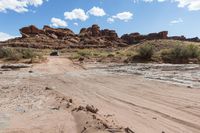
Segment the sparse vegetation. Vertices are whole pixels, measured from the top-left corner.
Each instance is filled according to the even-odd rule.
[[[13,61],[19,61],[25,59],[30,59],[30,63],[36,62],[40,60],[44,59],[42,55],[41,53],[40,55],[40,53],[33,50],[34,49],[24,48],[15,48],[7,47],[3,47],[1,48],[0,49],[0,58],[3,59]]]
[[[98,58],[107,57],[111,55],[113,53],[110,51],[108,51],[100,49],[81,49],[77,50],[77,51],[72,53],[71,58],[72,59],[79,59],[80,57],[91,58]]]
[[[148,41],[138,45],[127,47],[129,48],[118,49],[114,49],[110,50],[106,49],[76,49],[78,50],[72,52],[70,56],[72,60],[73,59],[105,59],[109,60],[115,59],[114,61],[118,61],[117,59],[127,62],[142,62],[153,61],[158,62],[179,63],[187,63],[192,60],[192,62],[195,61],[194,63],[196,63],[200,61],[200,48],[198,44],[193,43],[176,41],[167,40],[164,40],[160,41]]]
[[[131,46],[127,48],[124,51],[127,53],[131,53],[129,52],[136,53],[138,54],[132,54],[131,56],[127,56],[126,62],[145,62],[150,60],[151,58],[151,61],[159,62],[176,63],[190,63],[188,62],[199,63],[200,61],[200,43],[187,42],[183,41],[169,40],[154,40],[150,41],[147,41],[137,45]]]
[[[152,45],[144,45],[140,47],[139,47],[138,51],[138,55],[141,59],[150,60],[154,53],[154,49]]]
[[[185,46],[187,45],[177,45],[172,48],[171,48],[167,50],[166,49],[161,52],[161,58],[166,62],[186,62],[190,59],[194,59],[194,58],[198,59],[200,55],[200,50],[198,46],[194,45],[190,44],[192,45]]]

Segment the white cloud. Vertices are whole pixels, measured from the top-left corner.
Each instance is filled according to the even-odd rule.
[[[169,23],[171,24],[175,24],[182,23],[183,22],[182,18],[180,18],[176,20],[173,20]]]
[[[111,20],[113,19],[117,19],[127,22],[133,18],[133,14],[130,12],[121,12],[123,13],[119,13],[111,17],[113,18],[109,20],[113,21]]]
[[[141,1],[148,2],[153,2],[154,1],[163,2],[167,1],[172,2],[177,2],[178,3],[178,7],[182,8],[187,7],[188,9],[188,10],[192,11],[196,11],[200,10],[200,0],[143,0]],[[137,1],[139,0],[135,0]]]
[[[80,25],[79,24],[75,22],[76,23],[72,23],[76,26]]]
[[[200,0],[176,0],[174,1],[179,2],[178,7],[186,7],[191,11],[195,11],[200,10]]]
[[[55,27],[66,27],[67,25],[67,23],[65,21],[58,18],[52,18],[51,21],[52,24],[51,25]]]
[[[153,2],[155,0],[142,0],[145,2]]]
[[[108,24],[109,23],[113,23],[115,20],[114,19],[110,17],[110,18],[107,19]]]
[[[64,13],[65,19],[74,20],[74,19],[78,19],[82,21],[86,21],[89,17],[85,12],[84,10],[79,8],[80,9],[75,9],[70,12],[66,12]]]
[[[12,10],[19,13],[26,12],[28,12],[29,11],[28,6],[32,6],[36,7],[42,5],[44,1],[45,0],[0,0],[0,12],[6,12],[8,10]]]
[[[94,6],[94,7],[89,10],[88,13],[91,15],[101,17],[101,16],[105,16],[106,14],[104,10],[104,9],[97,7]]]
[[[0,41],[5,41],[12,38],[15,38],[15,36],[12,36],[6,33],[0,32]]]

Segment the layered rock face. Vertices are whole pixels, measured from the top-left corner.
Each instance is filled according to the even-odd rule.
[[[17,38],[9,40],[6,42],[3,43],[14,47],[22,47],[41,48],[52,48],[57,49],[64,48],[74,43],[75,42],[76,44],[79,40],[74,33],[70,29],[66,29],[58,28],[59,29],[52,28],[48,26],[44,26],[43,29],[39,29],[36,27],[32,25],[20,29],[20,32],[22,36],[21,38]]]
[[[140,35],[142,34],[135,32],[137,33],[126,34],[124,35],[120,38],[114,30],[104,29],[102,31],[98,25],[93,25],[90,27],[81,29],[79,34],[75,34],[74,32],[69,29],[65,28],[53,28],[48,26],[44,26],[41,30],[33,25],[30,25],[30,26],[19,29],[22,36],[22,37],[17,38],[8,40],[4,42],[0,42],[0,46],[7,45],[5,46],[20,47],[42,48],[51,48],[55,49],[70,48],[101,48],[118,47],[122,47],[141,42],[146,40],[167,39],[179,40],[186,41],[200,42],[200,40],[198,37],[194,38],[190,38],[188,39],[183,36],[177,36],[167,37],[168,33],[167,31],[163,31],[158,33],[151,33],[147,35]]]
[[[121,39],[123,39],[126,43],[131,44],[138,43],[142,41],[149,40],[163,39],[167,39],[168,38],[167,34],[168,36],[168,31],[161,31],[163,32],[155,33],[151,33],[147,35],[140,35],[142,34],[135,32],[137,33],[126,34],[121,37]]]
[[[28,27],[24,27],[20,29],[20,33],[22,34],[22,37],[31,37],[39,34],[43,34],[44,32],[44,31],[39,29],[33,25],[32,25]]]
[[[81,29],[81,30],[79,34],[75,34],[74,32],[69,29],[65,28],[53,28],[48,26],[44,26],[43,29],[39,29],[36,27],[32,25],[30,25],[30,26],[19,29],[22,36],[22,37],[9,40],[1,44],[12,46],[15,47],[22,47],[43,48],[51,48],[55,49],[68,48],[99,48],[112,47],[127,46],[127,44],[123,43],[122,39],[118,37],[117,33],[113,30],[109,30],[107,29],[103,30],[102,31],[98,25],[93,25],[90,27]]]
[[[140,35],[142,34],[135,32],[137,33],[126,34],[122,35],[121,39],[125,42],[130,45],[131,44],[133,44],[148,40],[152,40],[165,39],[177,40],[184,41],[199,42],[200,42],[200,39],[198,37],[192,38],[187,38],[184,36],[174,36],[168,37],[168,31],[162,31],[158,33],[151,33],[147,35]]]
[[[82,28],[80,31],[79,35],[78,35],[80,39],[80,41],[79,45],[84,46],[88,46],[92,45],[98,47],[113,47],[117,46],[115,47],[122,46],[127,46],[127,44],[123,42],[123,40],[122,39],[118,37],[117,33],[113,30],[106,29],[102,30],[100,28],[98,25],[92,25],[91,27],[87,28]]]
[[[64,29],[59,28],[57,29],[52,28],[48,26],[44,26],[43,29],[44,33],[48,36],[59,39],[67,39],[69,37],[73,37],[76,35],[71,30],[66,28]]]

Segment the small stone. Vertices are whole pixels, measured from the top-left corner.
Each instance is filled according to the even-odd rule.
[[[72,103],[74,101],[71,99],[69,99],[69,102]]]
[[[84,57],[80,57],[79,60],[79,61],[83,62],[81,61],[84,61]]]
[[[92,105],[93,106],[87,105],[86,108],[86,110],[92,113],[97,113],[99,110]]]
[[[86,109],[82,106],[79,106],[77,109],[77,111],[80,111]]]
[[[193,88],[191,86],[187,86],[187,88]]]
[[[29,73],[33,73],[32,69],[31,71],[30,69]]]
[[[52,88],[48,87],[46,87],[45,90],[52,90]]]
[[[50,56],[59,56],[61,54],[57,51],[52,51],[54,52],[50,53]]]
[[[126,133],[136,133],[133,131],[128,127],[124,129]]]
[[[155,120],[157,120],[157,118],[155,117],[152,118]]]

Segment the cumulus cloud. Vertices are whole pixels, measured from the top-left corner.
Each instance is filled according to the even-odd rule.
[[[0,12],[7,12],[7,10],[11,10],[19,13],[26,12],[30,11],[28,10],[28,6],[32,6],[36,7],[42,5],[44,1],[45,0],[0,0]]]
[[[184,21],[182,20],[184,19],[180,18],[176,20],[173,20],[169,23],[171,24],[175,24],[182,23]]]
[[[75,9],[70,12],[66,12],[64,13],[65,19],[74,20],[74,19],[78,19],[82,21],[86,21],[89,17],[85,12],[84,10],[79,8],[80,9]]]
[[[178,3],[178,7],[182,8],[186,7],[191,11],[196,11],[200,10],[200,0],[143,0],[141,1],[148,2],[153,2],[154,1],[163,2],[167,1],[172,2],[177,2]]]
[[[174,0],[179,3],[178,6],[179,7],[186,7],[191,11],[195,11],[200,10],[200,0]]]
[[[3,32],[0,32],[0,41],[5,41],[12,38],[14,38],[16,37]]]
[[[111,17],[113,18],[109,20],[113,21],[111,20],[113,19],[117,19],[127,22],[133,18],[133,14],[130,12],[122,12],[117,14]]]
[[[89,10],[88,13],[94,16],[96,16],[101,17],[106,15],[105,11],[104,10],[104,9],[97,7],[94,6],[94,7]]]
[[[108,18],[107,21],[109,23],[113,23],[114,21],[114,19],[112,18]]]
[[[75,22],[74,25],[77,26],[78,26],[78,23]]]
[[[58,18],[52,18],[51,21],[52,24],[51,25],[55,27],[66,27],[67,26],[67,22],[65,22],[65,21]]]
[[[107,21],[108,23],[112,23],[115,22],[116,19],[126,22],[127,22],[132,19],[133,19],[133,13],[129,12],[122,12],[120,13],[119,13],[115,15],[113,15],[113,16],[108,18]]]

